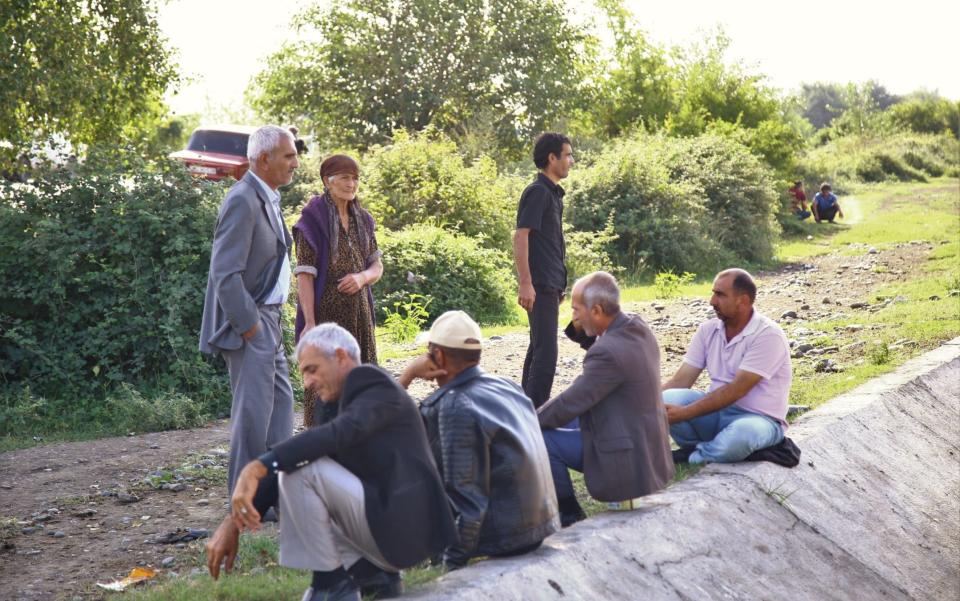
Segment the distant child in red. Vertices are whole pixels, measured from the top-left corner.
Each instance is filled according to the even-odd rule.
[[[787,189],[794,197],[791,203],[791,212],[801,220],[805,219],[811,216],[811,212],[807,208],[806,198],[802,181],[795,181],[793,187]]]

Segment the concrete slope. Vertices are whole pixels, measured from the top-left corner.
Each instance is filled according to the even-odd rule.
[[[609,512],[580,523],[548,539],[541,549],[524,557],[483,561],[445,576],[408,599],[508,600],[606,599],[723,600],[915,599],[960,600],[960,339],[956,339],[886,375],[837,398],[798,420],[789,431],[803,451],[801,465],[791,470],[768,464],[710,465],[694,477],[648,499],[645,509],[627,513]]]

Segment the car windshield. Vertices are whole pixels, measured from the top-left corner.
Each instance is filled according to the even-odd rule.
[[[249,134],[207,130],[197,130],[191,136],[187,148],[194,151],[218,153],[246,157]]]

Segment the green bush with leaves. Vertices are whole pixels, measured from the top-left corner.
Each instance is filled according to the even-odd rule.
[[[764,262],[771,258],[778,229],[773,215],[778,202],[772,175],[762,161],[743,146],[728,138],[709,134],[692,138],[639,135],[613,142],[594,158],[592,165],[574,172],[571,179],[567,218],[577,231],[600,231],[611,216],[617,239],[610,244],[613,260],[632,271],[659,271],[663,270],[707,272],[740,262]]]
[[[97,168],[93,159],[76,173],[48,172],[29,184],[0,185],[0,435],[27,419],[21,407],[33,404],[32,417],[54,430],[60,428],[119,429],[141,425],[180,428],[225,410],[231,397],[222,367],[202,357],[196,347],[209,261],[210,241],[223,187],[194,180],[173,167],[141,165]],[[119,395],[136,399],[141,412],[132,416],[106,401]]]
[[[499,175],[495,161],[483,155],[467,166],[453,141],[430,131],[416,135],[398,132],[392,145],[373,148],[363,159],[364,182],[361,193],[364,203],[377,220],[379,226],[395,230],[418,224],[431,224],[477,238],[490,248],[505,248],[510,241],[516,203],[523,188],[523,181]]]
[[[430,317],[434,318],[449,310],[464,310],[480,323],[504,323],[512,320],[514,313],[514,280],[510,268],[510,257],[502,251],[484,248],[475,239],[449,232],[436,226],[420,225],[406,228],[398,232],[382,231],[379,236],[380,247],[383,252],[384,276],[374,288],[381,318],[384,308],[393,308],[395,302],[405,303],[412,293],[431,298]]]
[[[799,171],[804,180],[813,182],[830,181],[836,190],[842,191],[849,183],[895,181],[926,181],[928,177],[938,177],[956,170],[960,161],[960,142],[951,133],[935,135],[903,132],[884,136],[864,135],[851,135],[837,138],[808,152],[799,163]]]
[[[618,237],[614,230],[613,214],[608,219],[603,230],[595,232],[576,231],[567,223],[563,224],[566,247],[565,265],[567,269],[568,285],[572,285],[575,280],[589,273],[602,270],[616,276],[625,270],[614,262],[609,251],[610,246]]]

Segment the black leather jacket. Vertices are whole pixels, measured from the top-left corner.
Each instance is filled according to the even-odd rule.
[[[479,366],[464,371],[421,403],[420,411],[425,423],[428,439],[453,508],[460,537],[459,543],[448,548],[443,560],[450,565],[463,565],[471,556],[504,554],[537,544],[559,529],[558,508],[547,453],[533,404],[518,385],[508,380],[486,374]]]

